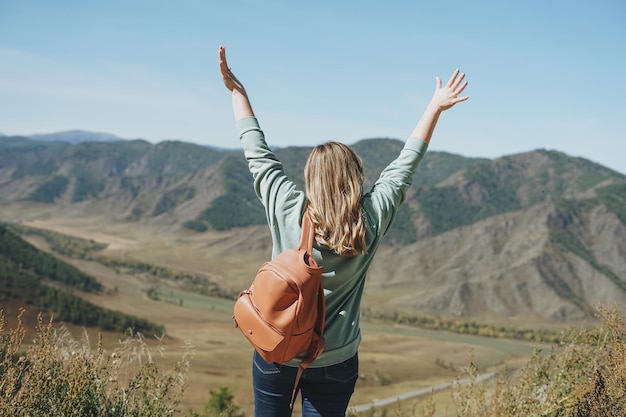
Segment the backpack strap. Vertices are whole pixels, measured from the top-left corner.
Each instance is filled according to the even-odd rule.
[[[290,404],[290,408],[292,408],[299,382],[304,371],[321,353],[324,349],[325,345],[323,334],[325,319],[325,302],[323,282],[320,280],[318,292],[318,315],[315,327],[315,339],[300,364],[296,376]],[[312,250],[315,233],[314,226],[310,219],[308,212],[305,210],[302,221],[302,233],[298,250],[305,249],[310,262],[317,266],[316,262],[312,257]]]
[[[298,249],[302,249],[306,250],[307,254],[312,255],[313,242],[315,237],[315,231],[313,223],[311,221],[307,210],[305,210],[302,220],[302,228],[301,237]]]
[[[322,336],[323,335],[325,320],[325,302],[323,281],[320,279],[318,291],[318,305],[317,312],[318,314],[315,327],[315,333],[319,336],[320,342],[320,347],[312,346],[305,358],[306,361],[309,356],[312,356],[311,363],[324,350],[324,340]],[[314,226],[310,218],[307,210],[305,210],[302,221],[302,229],[301,238],[298,250],[305,249],[308,256],[308,264],[317,267],[317,264],[312,255],[313,244],[315,236],[315,231]],[[317,344],[317,340],[313,343]]]
[[[304,357],[299,366],[296,376],[290,404],[290,408],[293,408],[293,402],[294,402],[299,381],[305,369],[323,352],[325,345],[325,341],[323,335],[325,317],[325,305],[324,290],[322,281],[320,279],[320,283],[318,295],[318,318],[315,327],[315,334],[316,338]]]

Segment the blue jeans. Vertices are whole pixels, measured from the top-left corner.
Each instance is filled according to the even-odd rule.
[[[358,356],[356,355],[340,364],[319,368],[309,368],[304,371],[299,383],[299,389],[302,399],[302,417],[344,417],[358,377]],[[290,417],[293,411],[289,406],[291,399],[295,379],[298,368],[274,363],[267,363],[255,350],[253,360],[252,373],[254,393],[254,417]]]

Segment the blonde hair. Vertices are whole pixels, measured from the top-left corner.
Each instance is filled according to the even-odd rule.
[[[351,257],[366,251],[365,232],[366,228],[361,205],[361,201],[364,178],[362,160],[347,146],[338,142],[328,142],[314,148],[307,160],[304,173],[306,186],[307,204],[307,209],[315,228],[317,242],[328,247],[340,255]]]

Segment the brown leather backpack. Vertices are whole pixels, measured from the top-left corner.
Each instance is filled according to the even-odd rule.
[[[283,364],[293,359],[301,354],[305,354],[300,364],[295,383],[292,401],[302,372],[321,354],[324,348],[324,340],[323,336],[325,312],[325,303],[322,277],[323,268],[319,267],[311,255],[314,236],[314,228],[306,211],[302,221],[302,233],[298,249],[288,249],[262,265],[249,289],[241,292],[234,306],[234,316],[235,324],[266,362]]]

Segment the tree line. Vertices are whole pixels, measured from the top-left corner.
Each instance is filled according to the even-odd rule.
[[[141,261],[104,256],[98,253],[108,246],[105,244],[96,242],[92,240],[69,236],[51,231],[28,227],[14,225],[10,227],[17,233],[24,235],[32,235],[42,237],[49,246],[51,250],[61,255],[76,259],[92,261],[113,269],[117,272],[123,271],[134,274],[144,274],[163,279],[180,283],[183,289],[201,294],[232,299],[237,295],[219,287],[219,285],[207,278],[197,274],[183,272]]]
[[[37,275],[60,283],[72,288],[87,292],[98,292],[102,290],[102,285],[93,277],[84,273],[77,268],[58,259],[53,256],[39,250],[0,224],[0,256],[11,260],[20,269],[28,270]]]
[[[562,339],[562,333],[546,329],[537,329],[521,328],[453,319],[424,315],[420,316],[416,315],[397,312],[388,313],[367,311],[363,311],[363,315],[369,318],[394,322],[395,323],[429,330],[448,331],[453,333],[470,335],[493,338],[502,338],[527,341],[539,343],[559,343]]]
[[[0,225],[0,301],[3,305],[11,303],[30,306],[34,309],[52,313],[56,320],[83,326],[97,327],[103,330],[124,332],[130,329],[134,331],[149,334],[163,334],[164,328],[145,319],[97,306],[72,293],[72,288],[84,291],[100,291],[103,287],[94,278],[84,274],[74,267],[38,250]],[[41,281],[47,278],[66,285],[69,289],[47,285]]]

